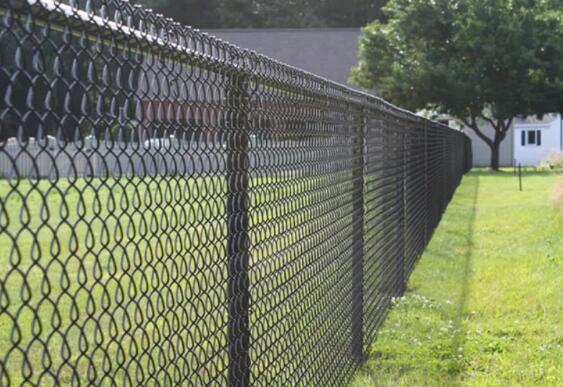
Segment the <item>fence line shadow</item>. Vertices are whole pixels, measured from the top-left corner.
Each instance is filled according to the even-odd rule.
[[[461,289],[457,303],[457,308],[453,322],[456,330],[452,343],[454,350],[463,346],[466,338],[463,328],[463,319],[467,307],[471,285],[474,244],[474,228],[476,217],[476,211],[480,180],[480,175],[471,173],[466,179],[474,179],[471,205],[467,210],[469,213],[464,241],[465,245],[465,252],[463,256],[463,280],[461,285]]]

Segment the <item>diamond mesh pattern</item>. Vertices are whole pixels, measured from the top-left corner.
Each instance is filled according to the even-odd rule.
[[[81,385],[344,385],[361,362],[394,297],[399,296],[461,178],[471,165],[470,141],[460,133],[397,108],[381,100],[239,48],[173,22],[129,2],[114,0],[0,0],[0,386]]]

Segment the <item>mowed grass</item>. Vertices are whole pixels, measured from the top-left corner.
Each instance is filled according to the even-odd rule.
[[[225,177],[190,178],[169,176],[155,176],[146,178],[100,179],[96,178],[52,181],[2,180],[0,186],[0,385],[34,384],[48,386],[56,384],[137,385],[151,384],[180,385],[188,381],[197,385],[225,384],[228,364],[228,276],[226,204],[227,186]],[[304,366],[287,357],[275,363],[268,354],[284,352],[299,335],[314,339],[317,331],[327,332],[334,322],[329,319],[317,319],[319,313],[308,306],[311,300],[327,304],[327,311],[349,310],[349,304],[338,305],[326,286],[340,286],[341,279],[334,270],[349,260],[353,214],[353,182],[343,170],[330,175],[302,177],[259,177],[252,179],[250,189],[250,280],[253,285],[253,307],[250,312],[251,334],[257,338],[251,354],[255,376],[294,378],[304,371]],[[314,249],[307,249],[315,232],[325,239],[332,228],[345,231],[326,240],[325,246],[330,249],[320,258]],[[332,275],[324,288],[310,280],[313,271],[318,276]],[[330,360],[337,365],[346,360],[341,356]],[[331,339],[327,336],[310,345],[319,345]],[[281,298],[279,289],[292,295]]]
[[[373,386],[563,386],[563,354],[562,350],[563,296],[563,216],[551,201],[553,188],[563,177],[545,173],[526,173],[523,180],[524,192],[519,192],[517,179],[508,171],[497,173],[476,170],[465,177],[432,240],[409,281],[407,293],[396,303],[373,344],[368,362],[351,383],[354,387]]]
[[[227,274],[224,251],[226,230],[224,196],[226,184],[223,178],[194,178],[154,177],[126,179],[85,179],[50,181],[13,180],[0,182],[0,258],[1,307],[0,320],[0,385],[18,385],[26,380],[39,385],[68,384],[87,381],[110,384],[114,381],[131,385],[152,380],[163,380],[165,376],[156,374],[162,364],[169,364],[167,372],[180,379],[188,368],[194,379],[211,382],[223,371],[215,369],[209,370],[188,365],[201,363],[198,359],[207,356],[225,358],[227,307],[224,302]],[[202,337],[208,337],[208,347],[201,347]]]

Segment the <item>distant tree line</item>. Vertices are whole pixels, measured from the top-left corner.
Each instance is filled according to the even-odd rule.
[[[201,29],[224,28],[284,28],[361,27],[374,20],[382,18],[381,8],[388,0],[241,0],[138,0],[137,2],[179,22]]]
[[[563,0],[389,0],[384,10],[387,16],[384,22],[374,21],[365,28],[360,44],[360,60],[353,72],[353,81],[364,88],[377,90],[380,95],[396,104],[415,111],[423,109],[456,117],[491,149],[491,168],[498,171],[500,164],[500,145],[507,135],[515,118],[559,112],[563,111]],[[492,127],[493,133],[488,135],[483,126]]]

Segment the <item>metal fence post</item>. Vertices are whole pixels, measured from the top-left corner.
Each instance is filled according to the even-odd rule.
[[[398,276],[393,289],[393,296],[401,296],[404,286],[404,278],[405,244],[404,221],[405,201],[404,203],[405,194],[404,190],[405,184],[404,147],[404,133],[402,127],[398,135],[398,145],[397,143],[397,139],[394,139],[394,147],[400,155],[399,163],[400,168],[399,185],[395,184],[395,188],[397,191],[397,201],[400,207],[396,214],[398,225],[397,233],[399,236],[399,243],[397,257],[395,264],[395,270]]]
[[[249,328],[249,309],[250,299],[248,269],[249,263],[249,237],[248,233],[249,219],[248,207],[249,203],[248,192],[249,179],[248,172],[249,165],[248,148],[249,139],[248,132],[248,110],[249,104],[248,81],[247,75],[241,72],[230,73],[227,94],[229,118],[226,130],[227,152],[227,217],[228,227],[227,234],[228,284],[229,317],[228,330],[229,364],[228,380],[230,386],[248,386],[250,373],[249,346],[250,333]]]
[[[0,221],[0,318],[4,340],[0,348],[0,386],[31,385],[100,385],[109,382],[143,385],[285,385],[328,386],[345,384],[369,347],[391,304],[408,276],[413,250],[422,248],[419,238],[423,227],[429,239],[444,204],[439,199],[451,191],[459,169],[450,168],[462,149],[451,140],[462,135],[370,96],[240,48],[121,0],[52,1],[4,0],[0,2],[0,94]],[[424,155],[414,126],[425,123]],[[447,144],[439,140],[449,132]],[[448,146],[441,160],[441,146]]]
[[[442,139],[443,143],[442,160],[442,198],[441,209],[439,218],[441,219],[442,215],[446,208],[448,201],[448,166],[449,162],[447,149],[448,145],[448,139],[445,135],[445,132]]]
[[[424,190],[425,200],[425,209],[424,232],[424,237],[425,245],[427,245],[429,241],[429,233],[430,214],[429,195],[428,168],[429,170],[428,161],[428,132],[427,123],[424,123],[424,182],[425,186]]]
[[[363,333],[364,320],[363,316],[364,310],[364,235],[364,190],[365,184],[364,177],[364,173],[366,161],[365,156],[365,139],[366,119],[365,110],[362,106],[360,110],[356,141],[354,153],[356,162],[353,174],[354,188],[354,202],[353,213],[354,219],[353,234],[355,239],[353,252],[352,285],[352,299],[353,303],[352,318],[352,352],[354,356],[359,362],[363,362],[367,357],[363,350],[364,337]]]
[[[407,144],[407,136],[404,130],[401,134],[402,144],[402,183],[401,187],[402,205],[402,217],[401,221],[402,235],[402,263],[400,283],[399,295],[402,295],[406,287],[406,271],[405,273],[406,266],[407,244],[407,180],[408,176],[407,169],[408,165]]]

